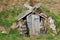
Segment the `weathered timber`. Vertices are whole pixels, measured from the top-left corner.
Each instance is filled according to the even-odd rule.
[[[23,18],[27,15],[33,11],[28,10],[26,11],[25,11],[19,15],[18,15],[17,19],[18,21]]]
[[[40,26],[39,22],[40,24],[40,20],[38,19],[40,19],[38,15],[34,14],[30,14],[32,15],[28,15],[27,18],[27,23],[30,31],[30,35],[35,35],[39,34]]]

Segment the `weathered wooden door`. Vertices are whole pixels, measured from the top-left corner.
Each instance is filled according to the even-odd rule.
[[[33,14],[31,14],[27,16],[27,22],[30,34],[31,35],[38,35],[40,31],[40,19],[39,15]]]

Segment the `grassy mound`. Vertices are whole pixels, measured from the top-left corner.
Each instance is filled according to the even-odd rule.
[[[15,22],[16,18],[20,13],[24,11],[24,9],[20,8],[19,10],[13,9],[8,10],[0,12],[0,25],[3,26],[7,27],[11,26],[12,23]],[[0,40],[28,40],[30,38],[28,37],[22,37],[20,36],[18,31],[16,30],[10,30],[10,32],[7,36],[7,34],[1,34],[0,32]],[[52,36],[53,34],[52,35],[50,31],[48,34],[47,32],[47,34],[43,36],[41,35],[37,36],[36,40],[60,40],[60,34],[55,35],[57,36]],[[41,7],[41,10],[43,10],[43,12],[50,16],[52,16],[55,21],[55,23],[58,29],[60,26],[60,15],[56,15],[52,12],[51,12],[45,8],[43,7]]]

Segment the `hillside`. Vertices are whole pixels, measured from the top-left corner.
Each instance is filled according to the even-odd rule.
[[[13,22],[14,23],[16,21],[16,17],[21,13],[27,9],[24,7],[23,6],[24,3],[29,2],[28,0],[0,0],[0,26],[3,27],[1,26],[6,27],[9,29]],[[48,15],[52,16],[54,18],[56,26],[57,26],[57,30],[58,29],[60,28],[60,0],[33,0],[33,3],[34,5],[39,2],[42,4],[40,8],[42,9],[40,10],[44,10],[42,11]],[[0,32],[0,40],[29,40],[29,37],[23,37],[19,36],[19,34],[17,30],[10,30],[10,32],[7,36],[7,34],[1,34]],[[41,35],[37,36],[36,40],[56,40],[60,40],[60,33],[59,33],[55,36],[53,36],[55,35],[49,32],[47,34],[43,36]],[[51,31],[50,29],[49,31]],[[44,38],[45,39],[43,39],[43,38]]]

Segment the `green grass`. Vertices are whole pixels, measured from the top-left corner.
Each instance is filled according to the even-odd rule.
[[[3,26],[9,27],[12,23],[16,21],[16,19],[17,15],[18,15],[23,11],[25,10],[21,8],[19,10],[13,9],[11,9],[0,12],[0,25]]]
[[[11,30],[9,34],[4,34],[0,33],[0,40],[24,40],[22,36],[20,36],[18,32],[16,31],[18,30]]]
[[[17,15],[18,15],[25,10],[21,8],[18,10],[14,9],[10,9],[5,11],[0,12],[0,24],[1,26],[10,27],[13,22],[15,22]],[[0,40],[26,40],[30,38],[28,37],[24,37],[20,36],[18,31],[15,29],[14,30],[10,30],[9,34],[4,34],[0,33]],[[50,29],[49,32],[45,35],[41,35],[41,34],[37,36],[36,40],[60,40],[60,34],[58,34],[54,36],[51,36],[53,35],[49,33],[52,33]],[[58,18],[60,20],[60,15],[56,16],[58,15],[56,15],[52,12],[51,12],[47,9],[43,7],[40,8],[44,11],[43,12],[50,16],[52,16],[55,21],[55,23],[58,29],[59,26],[60,28],[60,21],[57,20]]]

